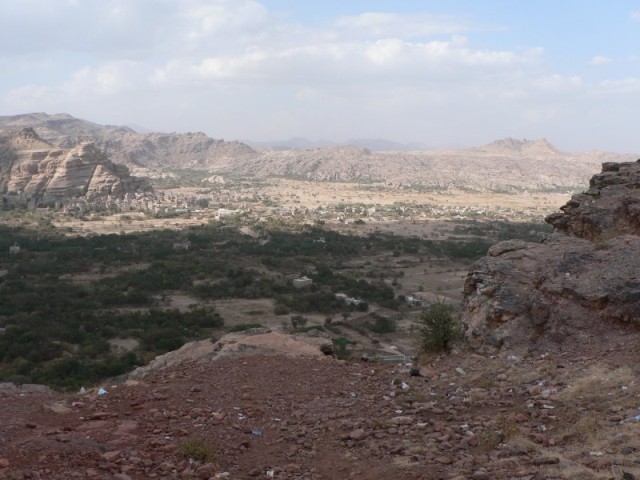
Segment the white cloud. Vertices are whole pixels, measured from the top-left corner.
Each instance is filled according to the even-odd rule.
[[[635,11],[631,12],[630,17],[635,20],[640,20],[640,10]]]
[[[57,86],[51,85],[27,85],[16,88],[6,94],[7,103],[13,107],[28,110],[42,110],[41,105],[53,106],[58,109],[65,104],[74,104],[84,101],[89,98],[102,97],[112,97],[128,93],[146,85],[145,75],[149,75],[145,72],[146,66],[130,61],[123,61],[119,62],[109,62],[97,67],[84,67],[73,72],[68,80]]]
[[[419,37],[447,34],[455,34],[468,31],[472,28],[466,21],[448,15],[420,14],[403,14],[367,12],[353,16],[344,16],[339,18],[334,25],[350,34],[363,34],[376,37],[398,37],[402,38]]]
[[[552,74],[540,77],[534,80],[533,85],[541,90],[559,93],[574,90],[582,87],[583,81],[581,77],[576,75],[572,76],[565,76],[557,74]]]
[[[598,55],[593,57],[589,60],[589,64],[595,66],[599,66],[612,63],[613,59],[612,58],[600,55]]]
[[[617,95],[637,93],[640,92],[640,77],[628,77],[626,78],[601,81],[597,86],[594,91],[600,94],[613,94]]]
[[[468,18],[425,13],[407,14],[367,12],[338,18],[315,26],[300,24],[278,15],[256,0],[63,0],[0,1],[0,43],[11,46],[0,53],[0,111],[68,111],[98,122],[111,113],[108,123],[133,122],[163,129],[199,129],[217,137],[238,138],[297,135],[340,138],[368,135],[424,140],[424,135],[454,141],[454,135],[480,128],[517,135],[517,129],[548,123],[560,128],[582,118],[574,113],[595,102],[629,108],[640,89],[640,79],[607,69],[612,79],[601,82],[588,79],[597,69],[586,70],[584,78],[563,67],[562,75],[552,68],[553,56],[539,46],[523,44],[516,48],[502,34],[480,37],[483,27]],[[597,55],[588,62],[592,65],[612,64],[620,68],[639,59],[622,55],[613,58]]]

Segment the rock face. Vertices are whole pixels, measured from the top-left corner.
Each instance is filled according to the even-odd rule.
[[[601,174],[595,175],[590,182],[590,187],[586,192],[576,195],[561,209],[565,213],[557,213],[549,216],[546,221],[553,225],[558,232],[591,240],[596,240],[604,236],[612,236],[624,233],[640,235],[640,161],[633,163],[605,163]]]
[[[104,149],[115,162],[135,167],[159,168],[163,167],[220,170],[229,165],[257,155],[253,149],[245,144],[236,141],[230,142],[211,138],[203,133],[168,134],[156,133],[141,134],[130,132],[123,134],[117,132],[109,131],[95,139],[97,145]]]
[[[146,190],[150,188],[146,180],[132,177],[125,166],[115,164],[92,143],[83,143],[71,149],[66,149],[53,146],[40,138],[33,129],[27,129],[8,131],[0,134],[0,193],[9,196],[22,196],[40,203],[45,203],[81,197],[90,200],[109,195],[120,197],[127,193]]]
[[[223,140],[210,138],[203,133],[138,133],[129,127],[107,126],[100,125],[65,114],[48,115],[43,112],[13,116],[0,117],[0,129],[32,127],[42,139],[57,146],[66,147],[73,147],[85,142],[91,142],[106,153],[113,162],[124,164],[131,168],[159,168],[163,167],[205,169],[221,168],[230,163],[243,161],[249,156],[257,156],[256,152],[249,146],[240,142],[227,142]]]
[[[493,246],[486,257],[477,262],[467,277],[465,285],[465,308],[463,317],[467,338],[475,345],[525,344],[537,339],[564,341],[568,336],[577,335],[586,326],[606,328],[607,322],[618,321],[640,323],[640,232],[640,163],[603,164],[603,172],[592,178],[589,191],[574,196],[562,209],[563,213],[553,214],[546,220],[555,227],[554,233],[541,244],[513,241],[503,242]]]

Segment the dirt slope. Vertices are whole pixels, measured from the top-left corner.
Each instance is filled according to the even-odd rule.
[[[566,343],[535,351],[505,351],[491,357],[461,351],[436,359],[422,370],[423,377],[411,376],[407,366],[387,366],[370,363],[345,363],[330,359],[253,355],[198,363],[192,362],[151,372],[139,382],[105,387],[108,393],[99,396],[96,390],[63,398],[52,394],[11,389],[0,389],[0,478],[175,479],[182,478],[373,479],[608,479],[637,474],[640,446],[637,400],[639,393],[636,346],[640,336],[634,329],[613,326],[606,337],[590,333]],[[191,452],[202,452],[206,459],[188,460],[183,442],[191,441]]]

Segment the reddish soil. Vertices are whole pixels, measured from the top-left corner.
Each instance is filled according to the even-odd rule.
[[[96,390],[68,396],[5,385],[0,391],[0,479],[206,479],[210,478],[305,479],[563,479],[638,478],[636,466],[640,459],[640,422],[635,421],[640,393],[635,349],[640,333],[625,327],[611,327],[606,342],[594,335],[575,336],[562,345],[548,345],[543,349],[482,356],[464,351],[436,358],[421,370],[423,376],[410,376],[409,366],[387,366],[371,363],[256,355],[238,358],[228,357],[207,363],[193,362],[153,372],[140,382],[106,387],[108,393],[99,396]],[[207,459],[188,459],[185,441],[192,442],[191,455],[202,453]]]

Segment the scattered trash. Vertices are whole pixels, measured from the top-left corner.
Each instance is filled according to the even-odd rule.
[[[591,456],[600,457],[604,455],[604,452],[600,451],[594,451],[590,452],[590,454]]]
[[[518,356],[514,355],[509,355],[507,359],[508,362],[511,363],[517,363],[521,360],[520,359]]]
[[[455,371],[460,375],[465,377],[466,373],[461,367],[456,367]]]
[[[79,392],[81,394],[87,393],[86,392],[86,390],[84,386],[82,386]]]
[[[636,416],[625,419],[621,421],[620,420],[620,424],[633,421],[638,422],[640,422],[640,415],[636,415]]]
[[[101,387],[101,389],[100,387],[97,393],[99,396],[104,395],[108,393],[105,389]]]
[[[358,396],[359,395],[355,392],[351,392],[350,396],[353,398],[357,398]]]
[[[267,477],[272,478],[274,478],[275,472],[275,470],[273,469],[271,469],[266,472]]]
[[[262,430],[257,428],[253,428],[251,431],[252,435],[257,436],[261,436],[263,435],[263,431]]]
[[[557,393],[557,389],[555,388],[552,388],[544,390],[541,392],[541,396],[546,399],[550,397],[552,395]]]
[[[411,387],[408,384],[403,381],[402,383],[401,381],[401,387],[403,390],[407,390]]]

